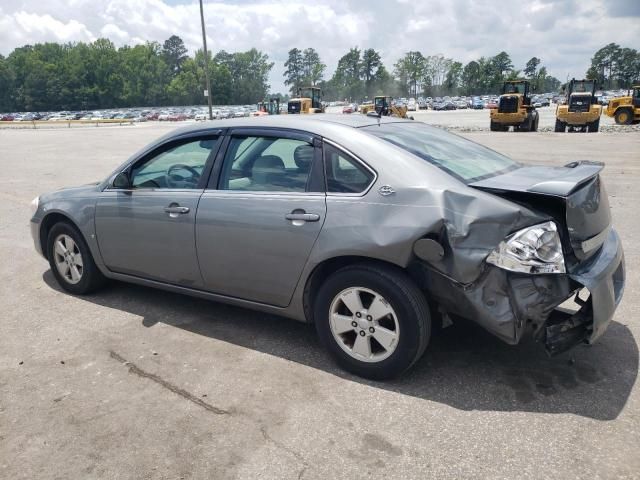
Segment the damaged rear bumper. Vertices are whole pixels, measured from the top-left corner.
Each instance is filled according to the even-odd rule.
[[[568,348],[561,348],[563,341],[570,343],[569,347],[573,346],[570,341],[571,335],[577,335],[576,329],[584,330],[583,334],[575,343],[582,341],[592,343],[603,334],[611,321],[614,313],[622,298],[625,282],[625,275],[624,252],[617,232],[612,228],[608,234],[607,238],[598,253],[568,273],[570,278],[588,290],[589,296],[578,311],[558,322],[557,315],[548,320],[545,335],[545,342],[550,353],[557,353]]]
[[[490,265],[476,282],[465,285],[459,284],[424,265],[416,265],[414,273],[420,276],[427,294],[438,303],[443,313],[457,315],[474,321],[509,344],[517,344],[525,337],[530,336],[544,343],[548,353],[552,355],[565,351],[581,343],[592,343],[606,330],[623,295],[625,277],[623,249],[617,233],[611,228],[606,240],[596,254],[565,274],[531,275],[514,273]],[[569,313],[558,307],[586,288],[590,296],[584,300],[577,311]]]

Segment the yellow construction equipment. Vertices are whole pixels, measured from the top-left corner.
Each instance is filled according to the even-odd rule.
[[[497,107],[490,110],[490,131],[508,131],[509,127],[513,126],[515,131],[529,131],[533,132],[537,131],[539,120],[539,115],[535,108],[531,103],[531,99],[529,95],[529,82],[525,80],[504,81],[501,95],[499,99]]]
[[[298,114],[325,113],[325,107],[322,103],[322,90],[318,87],[304,87],[298,89],[298,96],[289,100],[287,110],[289,114]]]
[[[602,106],[598,104],[595,94],[596,86],[595,80],[578,80],[572,79],[569,83],[567,89],[566,103],[557,105],[556,112],[555,132],[576,131],[598,132]]]
[[[263,102],[258,102],[257,107],[257,111],[259,115],[275,115],[280,114],[280,100],[278,97],[274,97],[267,100],[266,98]]]
[[[369,111],[373,111],[375,110],[375,106],[373,101],[372,100],[368,100],[360,104],[359,109],[360,112],[366,115]]]
[[[627,96],[614,98],[610,100],[604,113],[610,117],[614,117],[616,124],[627,125],[640,122],[640,84],[632,87]]]
[[[368,104],[365,109],[361,108],[362,113],[374,116],[389,116],[414,120],[412,119],[414,118],[407,115],[407,105],[396,105],[393,101],[392,97],[388,96],[375,96],[372,108]]]

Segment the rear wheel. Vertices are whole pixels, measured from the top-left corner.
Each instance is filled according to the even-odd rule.
[[[599,131],[599,124],[600,118],[597,119],[589,124],[588,128],[588,132],[590,133],[594,133]]]
[[[490,123],[490,131],[502,131],[501,126],[496,123],[492,121]]]
[[[566,123],[565,123],[558,119],[556,119],[554,131],[557,132],[565,132],[566,128]]]
[[[533,132],[537,132],[538,128],[539,120],[539,116],[537,112],[533,114],[533,117],[530,131]]]
[[[88,294],[102,286],[105,282],[105,278],[96,266],[89,249],[81,234],[72,226],[67,223],[57,223],[50,230],[47,242],[47,255],[52,273],[61,287],[72,294],[81,295]]]
[[[615,114],[615,123],[622,125],[628,125],[632,123],[634,116],[630,109],[624,108],[617,110]]]
[[[384,379],[398,376],[412,366],[423,354],[430,337],[431,321],[428,306],[424,295],[404,272],[390,267],[364,264],[345,267],[331,275],[320,288],[315,300],[314,317],[320,339],[341,367],[357,375],[372,379]]]

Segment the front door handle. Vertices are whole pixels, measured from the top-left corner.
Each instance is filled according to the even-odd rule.
[[[180,206],[176,204],[172,204],[167,207],[164,208],[164,212],[168,214],[171,218],[175,218],[179,216],[180,215],[189,213],[190,210],[189,207]]]
[[[287,220],[295,221],[316,222],[320,220],[320,215],[311,213],[291,213],[284,215]]]

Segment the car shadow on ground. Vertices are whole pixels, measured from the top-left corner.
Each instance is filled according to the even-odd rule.
[[[349,374],[338,368],[321,346],[312,326],[284,318],[140,286],[112,282],[103,290],[93,295],[79,298],[100,305],[128,312],[143,317],[143,326],[150,328],[160,322],[198,334],[289,360],[333,374],[344,379],[399,393],[445,404],[461,410],[514,411],[549,413],[569,413],[599,420],[616,419],[624,407],[637,377],[639,357],[637,344],[631,332],[624,324],[614,321],[600,340],[594,346],[581,346],[557,357],[549,358],[538,343],[508,346],[473,324],[459,322],[433,336],[426,353],[410,372],[398,379],[385,382],[371,382]],[[47,271],[42,277],[50,287],[61,291],[51,272]]]

